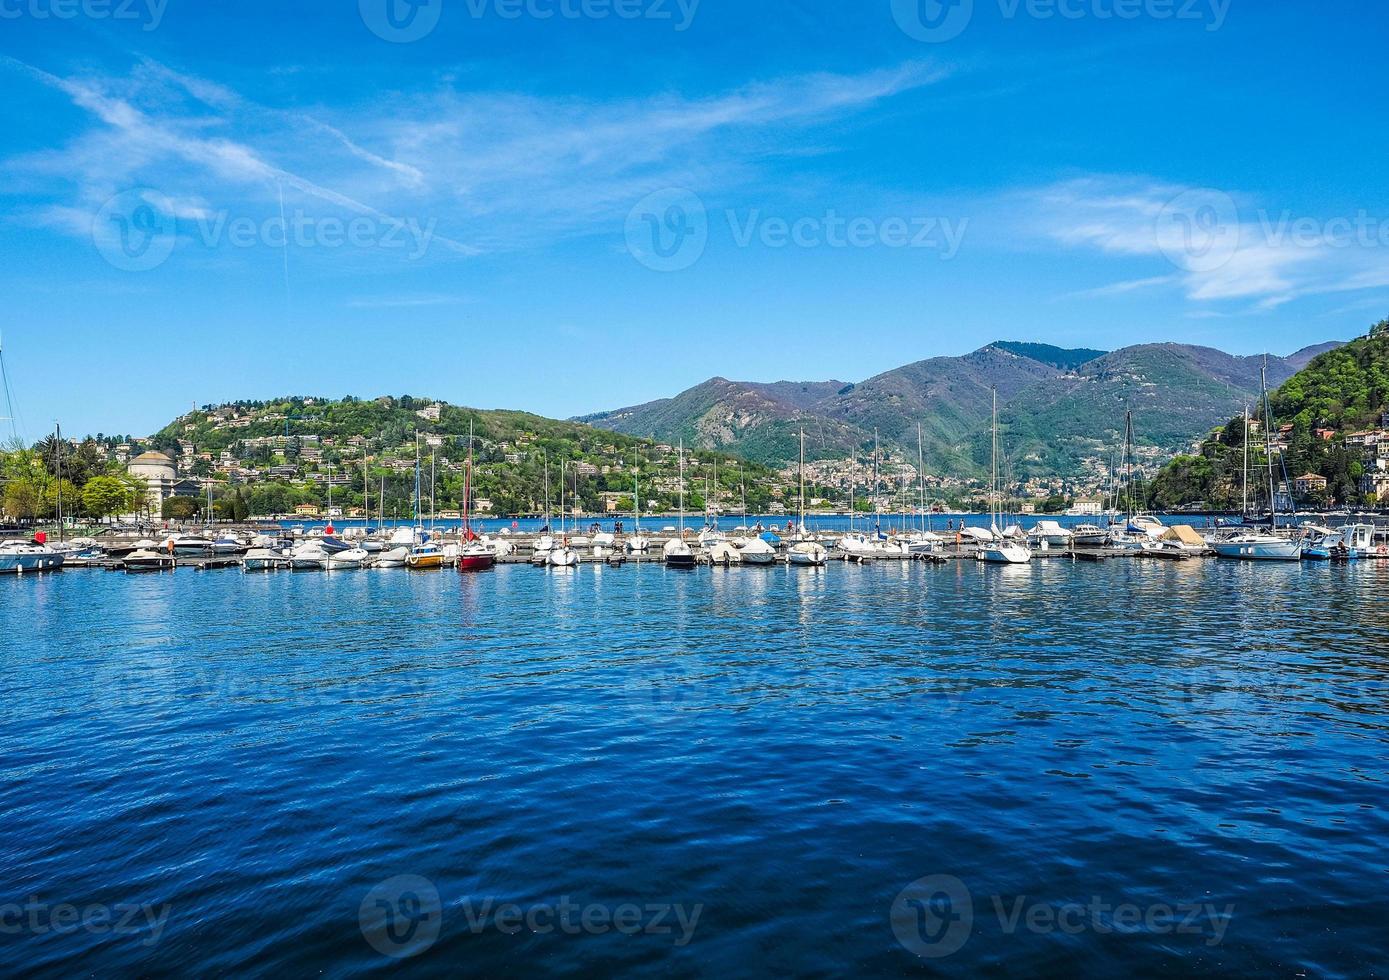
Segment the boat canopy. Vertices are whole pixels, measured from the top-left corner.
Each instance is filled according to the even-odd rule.
[[[1205,540],[1190,525],[1176,525],[1168,528],[1162,536],[1162,540],[1169,541],[1174,541],[1184,545],[1199,546],[1205,546]]]

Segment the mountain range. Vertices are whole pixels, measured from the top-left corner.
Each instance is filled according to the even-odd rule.
[[[1143,344],[1112,351],[1062,348],[1040,343],[998,341],[964,356],[930,358],[900,367],[858,383],[835,381],[755,383],[716,377],[670,398],[577,419],[597,427],[707,449],[719,449],[771,465],[783,465],[797,458],[799,431],[805,429],[808,458],[830,458],[871,449],[876,432],[885,445],[914,456],[919,426],[930,470],[956,476],[979,476],[988,465],[993,391],[997,391],[1003,444],[1015,476],[1077,474],[1096,459],[1108,459],[1122,433],[1126,408],[1134,410],[1137,442],[1165,455],[1181,452],[1259,397],[1264,356],[1236,356],[1208,347],[1170,343]],[[1285,357],[1267,356],[1268,385],[1275,388],[1339,341],[1314,345]]]

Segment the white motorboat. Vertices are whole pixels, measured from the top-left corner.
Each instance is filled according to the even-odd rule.
[[[128,573],[158,572],[175,570],[176,562],[175,557],[166,551],[157,551],[150,549],[138,549],[125,556],[121,561],[121,568]]]
[[[224,534],[218,536],[212,545],[212,555],[224,557],[241,553],[247,550],[246,546],[237,536],[230,534]]]
[[[873,540],[863,533],[851,533],[842,536],[836,544],[837,549],[845,554],[849,560],[861,562],[881,557],[886,553],[880,543]]]
[[[1374,539],[1377,528],[1372,524],[1347,524],[1340,528],[1337,542],[1332,547],[1332,557],[1341,560],[1353,560],[1367,557],[1375,552]]]
[[[1040,520],[1028,533],[1029,542],[1039,548],[1044,547],[1050,549],[1064,549],[1071,544],[1071,533],[1054,520]]]
[[[355,548],[344,551],[331,553],[327,556],[324,566],[327,571],[358,570],[364,568],[371,557],[370,553],[360,548]]]
[[[1094,524],[1087,523],[1076,526],[1071,535],[1073,546],[1085,548],[1100,548],[1105,547],[1110,543],[1111,535],[1109,531]]]
[[[1124,528],[1128,534],[1138,538],[1159,539],[1166,533],[1167,529],[1158,519],[1149,515],[1138,514],[1129,518]]]
[[[776,549],[766,541],[758,537],[743,540],[740,544],[740,555],[743,563],[753,565],[770,565],[775,563],[778,557]]]
[[[1033,556],[1030,550],[1026,545],[1013,542],[999,541],[986,545],[979,550],[978,557],[980,561],[998,564],[1026,564],[1031,562]]]
[[[651,545],[651,540],[639,533],[625,540],[625,549],[628,553],[639,554],[649,552]]]
[[[0,574],[14,574],[19,575],[59,570],[64,566],[65,557],[44,544],[18,541],[9,541],[0,545]]]
[[[729,566],[742,563],[742,552],[732,543],[728,541],[719,541],[709,548],[707,553],[711,564]]]
[[[689,545],[680,536],[667,541],[662,550],[663,560],[669,566],[687,568],[692,568],[695,564],[695,556]]]
[[[514,554],[517,549],[515,544],[507,540],[485,537],[481,539],[481,543],[492,552],[495,558],[500,559],[506,558]]]
[[[289,568],[289,557],[266,547],[257,547],[248,550],[242,559],[243,569],[248,572],[275,571]]]
[[[317,540],[308,540],[295,547],[290,555],[290,568],[294,571],[320,571],[325,569],[328,557],[328,553]]]
[[[189,534],[174,534],[163,542],[163,549],[177,557],[194,557],[211,556],[215,550],[215,542],[207,538]]]
[[[581,560],[578,551],[565,545],[550,550],[547,554],[547,562],[550,567],[567,568],[577,566]]]
[[[945,539],[933,532],[923,531],[906,534],[902,540],[906,548],[906,554],[917,556],[934,554],[939,552]]]
[[[800,542],[793,545],[787,552],[788,563],[794,566],[805,567],[822,567],[828,562],[828,552],[826,548],[817,542]]]
[[[1185,548],[1180,542],[1172,540],[1159,540],[1145,539],[1140,542],[1138,552],[1139,556],[1170,560],[1188,560],[1193,557],[1192,552]]]
[[[397,546],[382,552],[378,555],[374,564],[375,568],[397,569],[406,567],[410,551],[409,547]]]
[[[1284,561],[1298,561],[1302,559],[1303,541],[1257,532],[1247,532],[1212,541],[1211,546],[1218,557],[1230,559]]]

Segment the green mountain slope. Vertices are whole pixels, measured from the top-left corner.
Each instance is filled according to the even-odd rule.
[[[1329,481],[1326,490],[1308,490],[1304,503],[1358,504],[1364,501],[1359,479],[1374,464],[1375,449],[1348,444],[1346,434],[1363,429],[1380,428],[1389,405],[1389,319],[1375,325],[1367,337],[1311,353],[1304,367],[1286,379],[1275,377],[1270,362],[1270,384],[1283,382],[1270,398],[1273,433],[1277,434],[1276,478],[1279,483],[1307,474],[1319,475]],[[1153,506],[1168,508],[1201,504],[1219,508],[1237,508],[1243,502],[1244,427],[1242,414],[1215,431],[1194,454],[1180,456],[1165,466],[1149,487]],[[1262,432],[1250,440],[1251,467],[1258,478],[1251,477],[1251,499],[1259,506],[1267,506],[1266,459]],[[1262,426],[1266,421],[1257,403],[1253,415]]]
[[[562,464],[566,469],[567,494],[577,492],[585,511],[603,513],[605,494],[627,496],[624,510],[631,507],[633,455],[639,459],[642,498],[673,508],[677,492],[678,455],[648,440],[517,411],[471,409],[408,396],[371,400],[298,397],[210,406],[181,417],[153,436],[142,448],[157,448],[179,461],[184,475],[209,475],[233,467],[257,474],[244,482],[254,496],[254,513],[283,513],[299,502],[325,503],[327,477],[336,476],[335,503],[347,507],[361,502],[364,479],[375,498],[385,481],[388,512],[409,513],[413,492],[416,433],[420,433],[427,482],[431,457],[438,482],[438,508],[451,509],[461,506],[470,425],[476,437],[475,495],[490,499],[497,513],[536,512],[544,509],[547,462],[552,512],[558,514]],[[776,473],[721,452],[687,452],[688,507],[703,508],[702,490],[717,463],[725,508],[738,499],[738,473],[746,473],[749,504],[764,506],[783,491]]]
[[[1106,351],[1091,349],[1079,349],[1069,350],[1045,344],[1013,341],[998,341],[991,346],[1067,371],[1073,371],[1088,362],[1105,355]]]
[[[1178,453],[1257,396],[1260,358],[1238,357],[1207,347],[1173,344],[1140,345],[1109,353],[1087,349],[1069,350],[1045,345],[1004,340],[964,356],[930,358],[889,371],[858,384],[761,385],[716,378],[672,398],[582,419],[596,426],[734,452],[776,466],[795,459],[797,430],[804,425],[812,458],[869,448],[876,429],[884,444],[914,458],[919,423],[931,470],[955,476],[979,476],[987,465],[991,390],[998,389],[1005,444],[1015,475],[1074,475],[1113,453],[1126,406],[1138,415],[1140,442],[1162,454]],[[1335,343],[1268,360],[1271,382],[1278,384]]]

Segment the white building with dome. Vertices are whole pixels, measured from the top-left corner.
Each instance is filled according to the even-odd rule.
[[[151,513],[156,515],[160,513],[164,500],[173,495],[174,485],[177,479],[177,466],[171,458],[157,451],[150,451],[141,454],[130,461],[127,466],[127,471],[131,476],[143,480],[148,488],[148,500]]]

